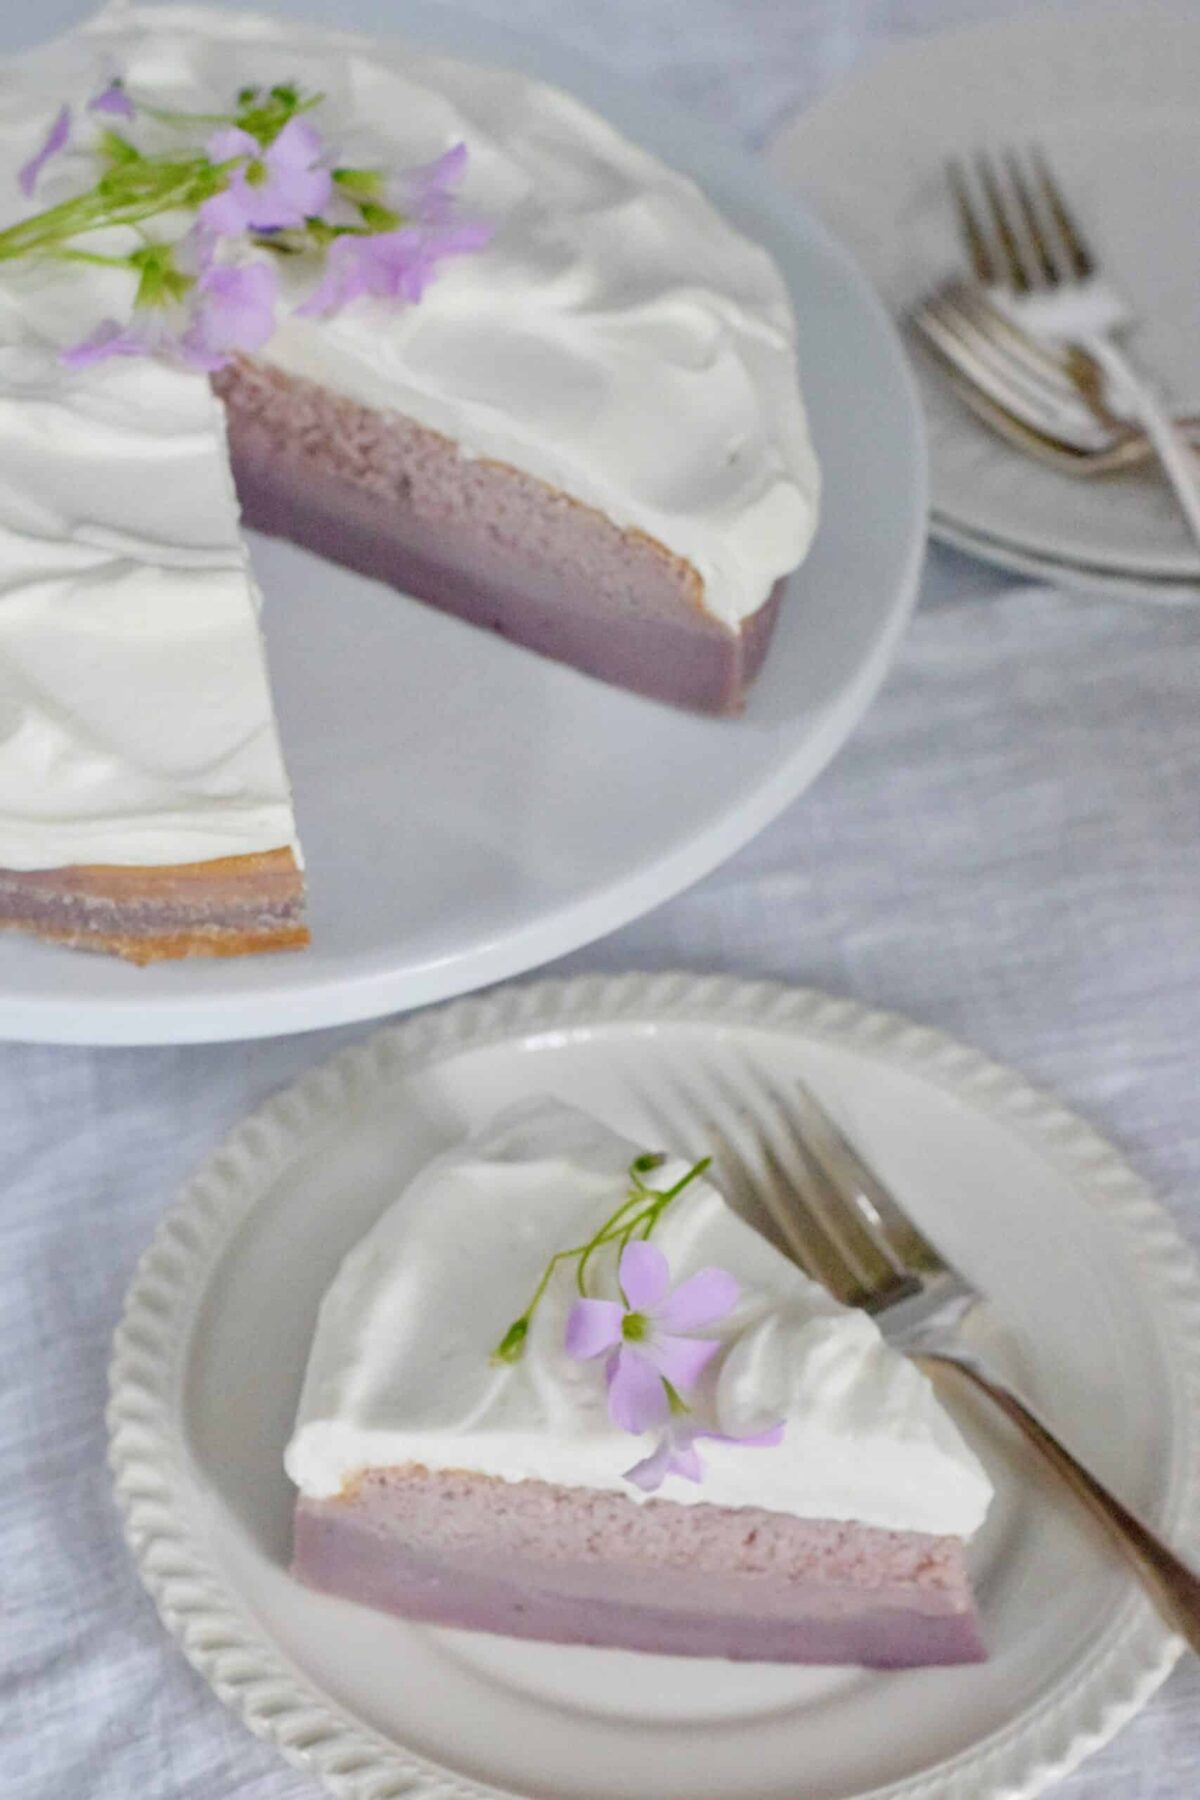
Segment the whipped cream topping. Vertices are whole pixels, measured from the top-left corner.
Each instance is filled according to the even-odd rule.
[[[577,1293],[573,1266],[560,1267],[535,1313],[520,1361],[496,1366],[490,1354],[514,1316],[524,1308],[551,1254],[588,1240],[626,1195],[629,1163],[640,1149],[574,1109],[547,1100],[511,1111],[474,1141],[431,1162],[348,1256],[323,1300],[286,1467],[295,1484],[309,1497],[333,1497],[365,1469],[416,1464],[435,1470],[462,1469],[499,1479],[621,1491],[637,1504],[648,1498],[622,1476],[654,1443],[620,1431],[609,1422],[602,1365],[571,1360],[564,1346],[566,1320]],[[708,1397],[721,1430],[738,1437],[783,1420],[783,1442],[768,1449],[704,1440],[704,1483],[668,1476],[660,1496],[675,1502],[761,1507],[798,1517],[852,1520],[882,1528],[970,1536],[982,1522],[991,1496],[989,1480],[917,1368],[887,1347],[869,1316],[842,1308],[734,1213],[711,1183],[701,1177],[667,1207],[653,1233],[677,1282],[714,1263],[734,1274],[742,1291],[732,1314],[700,1335],[721,1340]],[[608,1251],[592,1264],[597,1292],[617,1296]],[[651,1184],[665,1189],[687,1169],[678,1160],[655,1172]]]
[[[64,370],[53,352],[0,342],[0,867],[22,870],[97,863],[163,866],[298,845],[274,721],[257,618],[257,596],[240,536],[219,405],[204,381],[155,363],[118,361],[76,374]],[[0,340],[6,313],[0,296]]]
[[[285,318],[263,353],[265,360],[374,408],[396,410],[453,439],[464,453],[510,464],[656,540],[700,573],[706,610],[733,626],[763,603],[776,580],[801,562],[815,527],[819,483],[797,384],[793,316],[783,281],[769,256],[726,223],[693,183],[670,171],[572,98],[520,74],[473,66],[404,45],[257,16],[185,6],[114,6],[86,27],[69,48],[91,59],[85,94],[120,70],[131,92],[181,110],[226,110],[238,87],[289,79],[326,96],[313,119],[347,164],[401,170],[425,163],[461,141],[470,151],[461,211],[497,227],[487,250],[445,263],[418,306],[402,307],[363,299],[329,320]],[[22,68],[21,84],[39,89],[43,129],[65,94],[60,58],[46,52]],[[285,266],[299,291],[313,270]]]

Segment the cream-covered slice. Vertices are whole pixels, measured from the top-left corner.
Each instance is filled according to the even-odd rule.
[[[0,301],[0,867],[20,871],[95,864],[170,866],[298,846],[267,681],[253,580],[239,534],[237,505],[228,470],[222,412],[205,379],[151,361],[118,359],[86,371],[65,371],[55,353],[14,328],[12,285]]]
[[[328,1499],[368,1469],[409,1466],[620,1492],[635,1502],[647,1499],[623,1474],[654,1442],[619,1431],[609,1420],[602,1370],[566,1355],[565,1322],[577,1294],[572,1266],[559,1268],[535,1313],[520,1361],[497,1365],[491,1351],[530,1297],[550,1255],[588,1240],[624,1197],[635,1146],[578,1111],[547,1101],[505,1115],[472,1142],[430,1163],[347,1257],[322,1304],[286,1467],[305,1496]],[[850,1520],[885,1529],[969,1537],[982,1522],[992,1493],[986,1475],[916,1367],[887,1347],[870,1317],[840,1307],[732,1211],[712,1183],[700,1177],[674,1200],[653,1231],[677,1281],[714,1264],[732,1273],[742,1289],[734,1312],[702,1334],[722,1341],[712,1368],[717,1425],[734,1437],[783,1421],[782,1442],[763,1449],[705,1440],[703,1485],[669,1476],[659,1493],[674,1502],[759,1507],[800,1518]],[[590,1272],[605,1293],[616,1278],[601,1256]],[[652,1177],[664,1189],[686,1169],[673,1162]]]
[[[503,462],[598,510],[618,526],[641,531],[698,571],[706,611],[735,628],[804,557],[816,524],[819,481],[797,383],[794,323],[787,291],[771,257],[727,224],[691,181],[675,174],[566,94],[514,72],[476,67],[404,45],[235,12],[176,6],[113,6],[73,39],[23,60],[14,77],[40,104],[43,129],[67,90],[97,88],[119,70],[133,93],[183,111],[225,111],[238,88],[290,79],[324,95],[319,125],[347,164],[404,170],[465,142],[470,154],[461,212],[496,225],[486,252],[447,262],[416,307],[360,301],[328,321],[284,317],[263,359],[375,409],[396,411],[451,438],[464,454]],[[300,258],[292,272],[298,290],[313,279]]]
[[[127,315],[135,284],[127,271],[24,259],[0,266],[0,868],[26,872],[74,865],[171,866],[290,848],[300,861],[290,796],[278,740],[258,617],[260,602],[241,533],[222,414],[206,377],[141,356],[74,371],[63,366],[60,349],[85,337],[104,317]],[[11,216],[63,202],[95,178],[94,159],[71,149],[48,168],[35,199],[21,199],[16,176],[63,98],[84,98],[114,71],[100,47],[77,36],[0,66],[0,191],[10,196]],[[126,234],[113,233],[93,249],[127,249]]]

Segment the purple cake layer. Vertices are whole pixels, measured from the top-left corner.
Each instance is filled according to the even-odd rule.
[[[424,1622],[553,1641],[672,1654],[780,1662],[853,1664],[886,1668],[979,1661],[984,1657],[961,1540],[825,1520],[800,1520],[758,1509],[632,1501],[619,1494],[408,1468],[369,1472],[346,1495],[330,1500],[297,1500],[293,1570],[310,1586]]]
[[[312,383],[242,360],[214,378],[226,408],[234,476],[246,524],[281,537],[608,682],[690,709],[719,713],[738,711],[767,651],[779,603],[780,588],[736,631],[704,612],[702,581],[690,565],[641,532],[620,529],[594,510],[503,463],[461,456],[453,442],[403,416],[376,412]]]

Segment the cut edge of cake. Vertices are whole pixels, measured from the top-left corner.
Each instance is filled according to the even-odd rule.
[[[213,379],[225,407],[234,476],[245,524],[290,541],[523,646],[619,687],[686,709],[715,714],[738,713],[769,648],[784,583],[777,583],[762,605],[735,628],[705,611],[703,579],[692,565],[641,530],[620,527],[598,510],[530,475],[492,458],[466,456],[451,439],[403,414],[372,409],[323,385],[243,357]]]
[[[803,1519],[758,1508],[687,1505],[656,1498],[640,1504],[616,1492],[563,1487],[532,1480],[508,1482],[461,1470],[430,1471],[413,1465],[365,1471],[334,1499],[299,1498],[295,1509],[293,1573],[307,1586],[427,1624],[554,1642],[694,1657],[894,1668],[977,1662],[985,1658],[962,1539],[827,1519]]]

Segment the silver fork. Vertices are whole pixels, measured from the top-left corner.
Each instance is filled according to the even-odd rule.
[[[1133,310],[1105,276],[1041,151],[1034,150],[1022,158],[1009,151],[1001,161],[982,154],[975,159],[974,182],[961,162],[950,162],[949,179],[963,240],[975,278],[1010,310],[1015,321],[1034,336],[1064,347],[1079,390],[1101,419],[1138,424],[1148,436],[1193,535],[1200,543],[1200,466],[1147,375],[1137,367],[1123,341],[1134,320]]]
[[[996,1404],[1110,1533],[1169,1623],[1200,1653],[1200,1576],[1066,1448],[1032,1406],[986,1367],[961,1341],[961,1326],[986,1297],[942,1254],[846,1136],[810,1088],[796,1080],[782,1092],[758,1068],[744,1070],[736,1082],[714,1065],[693,1065],[691,1081],[663,1076],[639,1087],[639,1100],[666,1141],[681,1150],[712,1153],[732,1201],[807,1273],[846,1305],[860,1307],[874,1315],[886,1340],[919,1363],[951,1366]]]
[[[1065,352],[1032,336],[997,307],[987,291],[974,282],[955,279],[926,296],[911,309],[910,322],[967,406],[1003,437],[1050,466],[1074,477],[1098,477],[1126,470],[1155,457],[1155,452],[1141,427],[1119,421],[1103,422],[1081,394]],[[1188,417],[1176,421],[1194,448],[1200,440],[1200,418]]]

